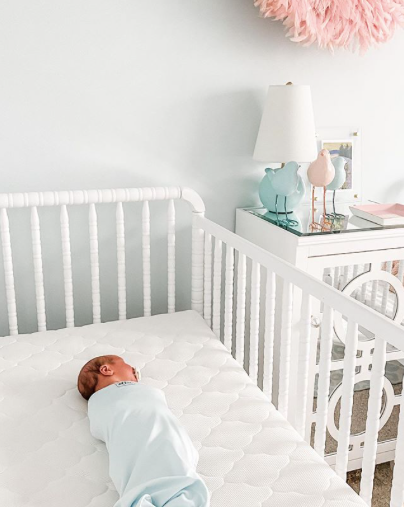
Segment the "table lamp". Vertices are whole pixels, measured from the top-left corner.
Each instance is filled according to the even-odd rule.
[[[285,225],[293,225],[288,216],[299,204],[305,195],[305,187],[304,182],[298,172],[300,162],[310,162],[317,157],[316,137],[310,87],[303,85],[295,85],[288,83],[284,85],[269,86],[253,156],[254,160],[272,163],[281,163],[281,168],[275,169],[269,168],[265,169],[266,174],[261,182],[259,189],[259,194],[262,204],[271,212],[285,214]]]

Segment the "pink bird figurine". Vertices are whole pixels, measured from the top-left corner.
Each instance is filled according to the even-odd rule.
[[[324,191],[323,196],[323,217],[325,222],[326,216],[326,187],[333,181],[335,174],[335,169],[332,163],[330,154],[328,150],[322,149],[319,153],[317,159],[310,164],[307,174],[309,180],[312,185],[312,223],[315,224],[314,219],[314,201],[315,187],[323,187]]]

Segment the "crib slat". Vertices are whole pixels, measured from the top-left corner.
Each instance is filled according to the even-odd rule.
[[[345,481],[347,469],[350,437],[351,420],[352,414],[355,379],[356,358],[358,341],[358,325],[349,319],[347,330],[344,360],[344,368],[342,384],[341,406],[339,422],[339,436],[336,460],[335,472]]]
[[[340,279],[339,281],[340,275],[340,267],[338,266],[337,265],[334,269],[334,282],[333,286],[337,289],[341,288],[339,286]]]
[[[250,316],[250,340],[249,363],[249,375],[255,384],[258,382],[258,364],[259,342],[259,325],[260,293],[260,266],[256,261],[252,261],[251,284],[251,293]]]
[[[399,417],[398,430],[395,453],[395,460],[391,493],[391,500],[390,507],[402,507],[404,503],[404,397],[401,393],[400,406],[400,413]]]
[[[150,213],[148,201],[144,201],[142,211],[142,245],[143,267],[143,296],[144,316],[151,316],[151,282],[150,239]]]
[[[398,271],[397,276],[401,284],[403,284],[404,270],[404,260],[400,260],[399,263]]]
[[[265,311],[264,351],[263,382],[263,391],[268,397],[271,402],[272,400],[273,372],[274,336],[275,312],[276,277],[274,273],[267,270],[266,279]]]
[[[380,414],[384,381],[386,357],[386,342],[376,335],[375,344],[370,381],[370,386],[368,404],[368,408],[362,466],[362,473],[360,487],[360,495],[366,503],[371,504],[377,448],[377,441],[380,424]]]
[[[73,290],[72,271],[71,250],[70,241],[69,218],[66,205],[62,205],[60,212],[61,235],[63,266],[64,284],[65,300],[66,322],[66,327],[74,327],[74,307]]]
[[[378,280],[374,280],[372,281],[371,298],[371,308],[375,310],[376,310],[377,299],[378,289]]]
[[[366,304],[366,299],[368,283],[363,283],[361,288],[360,299],[361,302]],[[365,273],[369,271],[370,264],[364,264],[363,267],[363,273]]]
[[[212,329],[218,338],[220,338],[221,318],[221,289],[222,267],[222,241],[215,238],[214,253],[214,260],[213,283],[213,322]]]
[[[386,314],[390,284],[384,280],[383,285],[383,292],[381,308],[381,312],[383,315],[387,315]],[[386,264],[386,271],[387,273],[391,273],[392,267],[392,261],[387,261]]]
[[[12,253],[8,216],[6,209],[2,208],[1,211],[1,235],[5,281],[9,329],[10,336],[18,334],[18,324],[16,307],[16,303],[13,268]]]
[[[208,326],[212,328],[212,238],[209,233],[205,233],[204,256],[204,319]]]
[[[284,281],[283,284],[282,307],[282,323],[280,349],[279,378],[279,387],[278,408],[279,412],[287,419],[288,413],[289,394],[290,374],[290,360],[291,348],[292,326],[292,318],[293,288],[291,283]]]
[[[99,274],[99,264],[98,241],[98,235],[97,216],[95,204],[89,204],[89,225],[90,247],[91,276],[92,294],[93,316],[93,323],[100,323],[101,321],[100,287]]]
[[[231,353],[232,350],[233,319],[233,295],[234,273],[234,248],[232,247],[226,246],[226,257],[225,280],[225,304],[224,327],[224,344]]]
[[[321,327],[320,353],[317,404],[316,417],[316,423],[314,447],[318,454],[323,457],[324,456],[326,435],[326,428],[328,409],[328,404],[330,380],[331,357],[333,329],[333,310],[328,305],[324,305],[324,312]]]
[[[119,320],[125,320],[127,315],[126,300],[126,274],[125,251],[125,237],[124,214],[123,206],[122,202],[118,202],[116,210],[116,220],[117,242],[117,261],[118,283],[118,308]]]
[[[357,264],[355,264],[353,268],[353,275],[352,280],[355,280],[357,277],[359,273],[359,265]],[[359,299],[359,291],[357,288],[354,293],[354,297],[355,299]]]
[[[236,345],[235,358],[242,366],[244,363],[244,350],[245,328],[245,304],[246,294],[245,295],[246,288],[246,258],[244,254],[239,253],[238,260],[237,285],[237,300],[236,323]]]
[[[296,428],[300,435],[305,439],[308,396],[309,371],[310,363],[311,320],[311,296],[303,291],[302,294],[299,344],[299,352],[297,380],[297,386],[298,390],[296,399],[298,406],[296,412]],[[312,393],[310,393],[310,400],[312,397]]]
[[[32,245],[33,253],[34,275],[35,282],[36,302],[37,311],[38,331],[46,331],[46,318],[45,305],[44,286],[43,273],[42,258],[39,217],[36,207],[31,207],[31,223]]]
[[[343,273],[343,281],[342,288],[343,288],[347,285],[349,278],[349,276],[350,266],[346,265],[348,266],[344,266]]]
[[[203,213],[198,213],[194,212],[193,216],[192,233],[192,271],[191,275],[192,281],[191,288],[191,308],[196,311],[202,316],[204,311],[204,264],[204,230],[197,225],[197,221],[198,217],[203,216]]]
[[[170,199],[168,203],[168,313],[175,313],[175,209],[174,200]]]
[[[403,285],[404,270],[404,260],[399,260],[398,267],[397,277],[401,284]],[[397,299],[397,295],[396,293],[394,299],[393,312],[390,318],[394,318],[396,314],[397,310],[397,303],[398,305]]]

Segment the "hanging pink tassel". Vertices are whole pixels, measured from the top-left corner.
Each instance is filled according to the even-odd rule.
[[[330,48],[341,47],[355,49],[358,45],[363,52],[370,47],[387,41],[391,38],[397,26],[404,26],[404,0],[256,0],[255,5],[259,7],[261,14],[265,17],[271,17],[282,21],[287,29],[287,36],[296,42],[306,45],[310,45],[317,41],[320,48]]]

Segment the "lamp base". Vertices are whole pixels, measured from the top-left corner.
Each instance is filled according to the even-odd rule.
[[[271,212],[281,214],[288,214],[294,211],[299,205],[303,199],[305,194],[305,186],[303,180],[300,175],[296,173],[298,167],[296,163],[294,169],[294,173],[289,179],[289,169],[291,162],[283,168],[275,169],[266,169],[266,174],[262,180],[259,187],[259,197],[264,207]],[[281,175],[287,184],[290,178],[292,189],[288,188],[279,188],[279,185],[275,185],[277,190],[274,189],[274,180],[279,180]],[[284,196],[287,196],[287,209],[285,209],[285,201]],[[297,179],[297,185],[294,181],[294,178]],[[279,197],[276,204],[277,196]],[[295,184],[295,189],[292,188]]]

